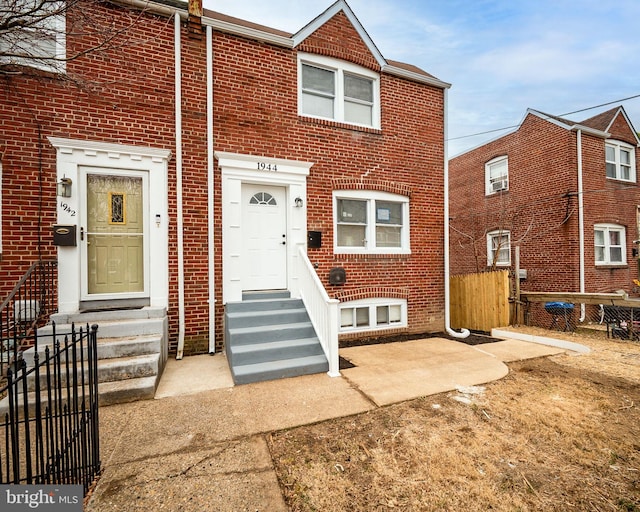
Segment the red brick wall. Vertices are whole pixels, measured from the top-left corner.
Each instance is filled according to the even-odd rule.
[[[631,292],[632,280],[638,278],[638,268],[637,257],[633,256],[632,249],[639,247],[632,242],[638,238],[636,209],[640,204],[638,184],[606,179],[605,156],[604,141],[583,134],[584,147],[585,167],[594,170],[588,174],[585,170],[584,196],[585,210],[585,259],[587,291],[598,292],[609,292],[621,289]],[[611,223],[624,226],[626,230],[627,266],[596,267],[594,263],[594,239],[593,226],[597,223]],[[636,141],[628,124],[622,115],[618,115],[609,130],[611,138],[635,145]],[[640,162],[640,152],[636,148],[636,171]]]
[[[297,52],[216,32],[214,38],[216,150],[314,162],[307,184],[308,229],[322,231],[323,247],[308,250],[311,261],[318,264],[318,274],[332,296],[355,294],[358,298],[379,296],[381,290],[395,289],[408,299],[410,332],[442,331],[444,298],[443,283],[443,90],[385,75],[381,79],[382,130],[359,129],[340,124],[297,117]],[[411,238],[411,255],[336,255],[333,251],[332,191],[340,189],[362,189],[393,191],[410,196]],[[377,65],[343,15],[339,14],[299,46],[299,50],[321,52],[326,56],[345,59],[375,69]],[[345,267],[347,284],[341,286],[329,286],[328,271],[335,266]],[[216,297],[221,302],[221,278]],[[218,175],[216,204],[220,204]],[[218,320],[222,318],[222,305],[218,309]],[[222,262],[219,247],[216,263]]]
[[[31,263],[38,258],[38,175],[42,169],[42,252],[47,257],[56,257],[56,250],[52,243],[51,227],[56,221],[56,157],[54,149],[47,140],[49,136],[145,146],[169,149],[175,154],[173,37],[173,23],[165,18],[144,14],[131,25],[139,14],[108,4],[91,3],[91,18],[98,23],[118,29],[126,29],[121,37],[113,41],[113,48],[91,54],[68,63],[66,79],[60,79],[44,74],[40,76],[12,76],[0,82],[0,124],[3,128],[1,156],[3,169],[3,250],[0,272],[1,297],[6,296]],[[175,332],[176,278],[174,255],[171,276],[171,325]],[[69,54],[91,47],[91,41],[80,41],[68,36]],[[175,197],[175,159],[169,163],[169,198]],[[172,198],[172,210],[170,221],[172,254],[175,254],[175,203]],[[67,25],[72,26],[79,13],[71,11]]]
[[[342,265],[347,270],[347,285],[329,288],[330,294],[369,297],[384,293],[408,298],[410,332],[438,331],[443,329],[443,91],[384,74],[381,80],[382,130],[360,129],[297,117],[297,62],[294,50],[214,32],[215,150],[315,162],[308,181],[308,229],[323,231],[323,248],[309,251],[312,261],[319,263],[318,273],[327,286],[329,268]],[[178,309],[173,33],[173,21],[145,13],[126,33],[121,46],[68,63],[68,79],[13,77],[0,83],[0,123],[4,129],[0,149],[3,168],[3,252],[0,264],[0,290],[4,296],[38,255],[38,177],[43,170],[42,249],[45,256],[56,257],[49,230],[56,217],[56,156],[46,137],[52,136],[171,149],[174,156],[169,163],[169,300],[170,350],[175,350],[177,341]],[[208,341],[208,281],[205,38],[190,39],[183,23],[182,44],[183,182],[186,354],[206,352]],[[332,189],[355,188],[363,183],[369,188],[403,193],[411,197],[411,255],[394,256],[333,255]],[[305,41],[301,48],[377,69],[377,64],[341,13]],[[123,28],[137,15],[109,4],[92,4],[103,23]],[[221,230],[217,221],[215,264],[217,326],[223,325]],[[221,218],[221,176],[215,169],[215,216]],[[68,37],[68,43],[81,50],[90,43]],[[218,329],[216,343],[221,347],[223,330]]]
[[[527,279],[521,282],[522,289],[532,291],[579,291],[579,247],[577,181],[577,158],[576,133],[530,114],[517,131],[450,160],[451,208],[451,265],[452,275],[486,270],[486,232],[502,227],[511,231],[512,261],[515,265],[513,245],[520,244],[520,269],[527,269]],[[605,179],[604,139],[582,133],[585,228],[585,278],[587,291],[611,291],[619,288],[630,289],[632,278],[637,276],[637,267],[631,256],[632,241],[635,237],[635,210],[637,187]],[[609,269],[596,268],[594,262],[593,224],[597,222],[615,222],[627,226],[628,267]],[[509,160],[509,191],[485,197],[484,188],[485,162],[501,155],[507,155]],[[627,124],[617,120],[614,132],[626,130],[626,134],[614,136],[629,141],[630,133]]]

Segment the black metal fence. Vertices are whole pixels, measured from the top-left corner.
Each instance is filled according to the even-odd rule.
[[[0,390],[0,436],[0,484],[83,484],[86,491],[99,473],[101,467],[99,449],[97,356],[97,325],[76,330],[74,325],[70,334],[57,334],[53,325],[53,334],[45,337],[35,332],[33,341],[34,347],[33,367],[27,368],[26,356],[7,371],[7,386]],[[46,347],[42,359],[38,352],[38,345]]]
[[[0,375],[5,375],[5,368],[8,368],[13,361],[17,361],[18,355],[25,344],[29,342],[33,334],[33,329],[44,324],[52,313],[57,311],[56,289],[57,272],[56,274],[57,260],[42,260],[33,263],[8,296],[0,305]]]

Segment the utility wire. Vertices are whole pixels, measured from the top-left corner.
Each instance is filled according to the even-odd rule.
[[[561,114],[556,117],[561,117],[590,110],[633,99],[640,97],[640,93],[632,96],[585,108]],[[457,140],[467,138],[493,133],[510,129],[517,128],[519,124],[501,128],[460,136],[447,139],[447,141]]]

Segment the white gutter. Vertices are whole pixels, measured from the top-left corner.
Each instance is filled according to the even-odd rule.
[[[464,328],[459,332],[453,330],[450,326],[450,272],[449,265],[450,261],[449,250],[449,177],[448,154],[448,115],[447,111],[448,105],[447,100],[448,90],[446,87],[443,91],[444,97],[444,196],[444,265],[445,319],[445,329],[448,334],[456,338],[465,338],[470,335],[470,331]]]
[[[209,354],[215,354],[215,274],[214,255],[215,257],[214,244],[215,240],[214,233],[214,146],[213,119],[213,58],[212,35],[212,26],[206,26],[206,41],[207,49],[206,53],[207,71],[207,145],[208,199],[208,252],[209,294],[208,298],[209,308]]]
[[[174,30],[175,94],[174,93],[175,108],[176,155],[176,166],[177,240],[178,274],[178,303],[179,323],[178,342],[176,358],[180,361],[183,357],[185,330],[184,272],[183,214],[182,165],[182,119],[181,102],[182,98],[181,89],[181,24],[179,12],[174,12]]]
[[[579,279],[580,293],[585,293],[585,267],[584,244],[584,222],[583,181],[582,143],[582,130],[577,128],[577,174],[578,196],[579,239]],[[584,322],[586,314],[585,304],[581,303],[580,309],[581,311],[579,321]]]
[[[584,246],[585,242],[584,225],[584,198],[583,171],[582,148],[582,134],[583,132],[593,136],[606,139],[610,137],[610,133],[595,129],[579,124],[574,124],[570,129],[576,132],[577,156],[577,180],[579,231],[579,283],[580,293],[585,293],[585,263]],[[584,322],[586,315],[586,308],[584,302],[580,306],[580,314],[579,321]]]
[[[413,81],[430,85],[438,88],[447,89],[451,87],[451,84],[440,80],[436,78],[417,73],[409,70],[388,64],[382,66],[382,71],[393,75]]]

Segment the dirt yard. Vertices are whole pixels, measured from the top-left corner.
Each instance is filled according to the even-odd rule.
[[[270,437],[270,447],[280,483],[292,511],[537,511],[640,511],[640,343],[604,339],[601,335],[552,334],[592,347],[589,355],[563,355],[509,364],[510,374],[502,380],[484,386],[431,396],[375,410],[365,414],[275,433]]]

